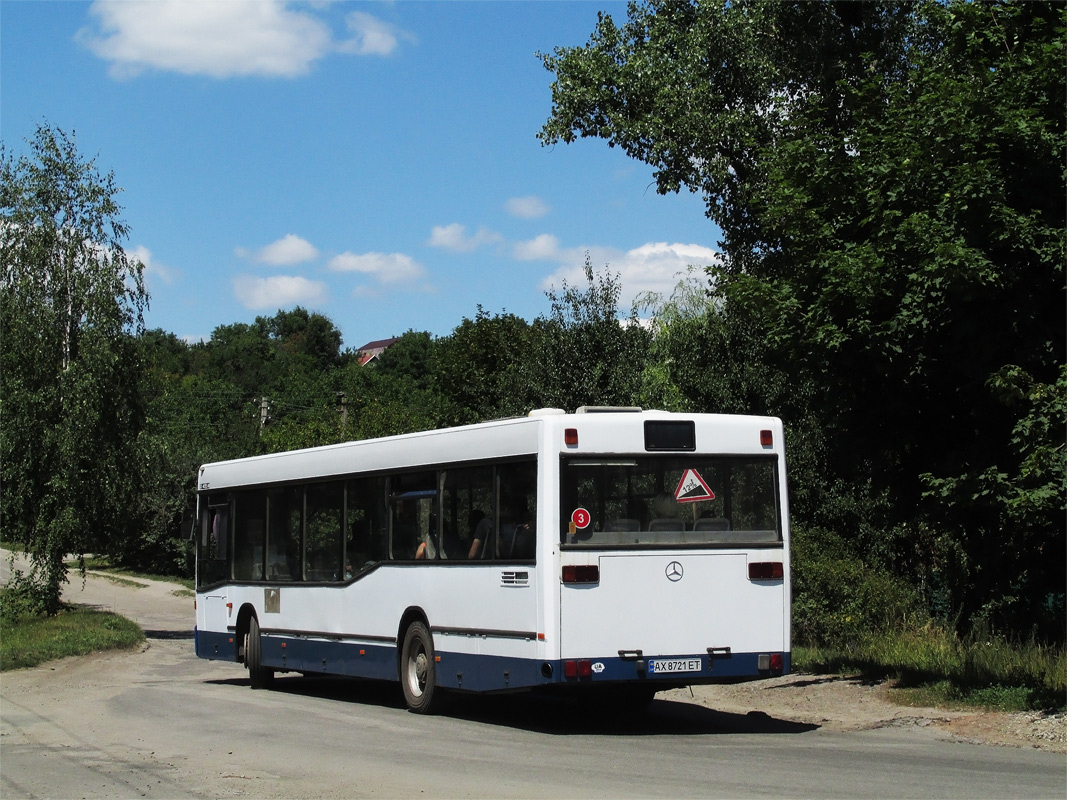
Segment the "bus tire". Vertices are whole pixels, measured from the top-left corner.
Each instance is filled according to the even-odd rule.
[[[400,679],[405,701],[410,711],[422,714],[433,714],[440,710],[442,703],[443,690],[436,685],[436,663],[432,636],[425,623],[416,620],[406,630],[402,645],[400,665]]]
[[[260,631],[257,618],[254,616],[249,619],[249,628],[246,635],[245,654],[245,661],[249,674],[251,688],[255,690],[269,688],[273,682],[274,670],[263,666],[261,660],[262,645]]]

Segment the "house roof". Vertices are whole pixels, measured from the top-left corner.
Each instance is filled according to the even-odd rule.
[[[372,341],[367,343],[358,349],[360,366],[365,365],[376,358],[383,352],[398,341],[398,337]]]

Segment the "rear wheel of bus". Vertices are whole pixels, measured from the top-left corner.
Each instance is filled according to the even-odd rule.
[[[251,689],[260,689],[269,688],[274,678],[274,669],[262,666],[262,648],[260,631],[257,618],[254,616],[249,619],[249,628],[246,636],[245,649],[245,662],[249,672]]]
[[[420,621],[415,621],[407,629],[403,640],[400,664],[400,679],[406,704],[410,710],[416,713],[429,714],[438,712],[442,705],[444,691],[436,685],[436,663],[432,637],[426,625]]]

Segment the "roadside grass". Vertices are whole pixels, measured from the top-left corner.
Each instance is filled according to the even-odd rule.
[[[69,607],[55,617],[18,613],[8,610],[8,591],[0,592],[0,608],[2,612],[2,633],[0,637],[0,671],[33,667],[45,662],[69,656],[82,655],[102,650],[134,648],[146,639],[141,628],[131,621],[116,614],[79,607]]]
[[[793,662],[801,670],[817,673],[833,672],[894,679],[896,699],[904,704],[975,708],[1005,711],[1067,709],[1067,646],[1048,646],[1035,641],[1013,642],[1000,637],[977,633],[962,637],[939,626],[929,625],[921,629],[888,633],[852,643],[847,649],[794,647]]]
[[[120,580],[125,577],[157,581],[164,581],[178,584],[193,593],[194,585],[193,579],[147,573],[120,567],[113,567],[105,556],[85,556],[85,568],[90,571],[104,573],[113,580]],[[135,582],[126,581],[131,584]]]

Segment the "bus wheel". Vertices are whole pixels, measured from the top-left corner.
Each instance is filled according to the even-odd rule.
[[[439,710],[441,705],[442,690],[436,686],[436,672],[435,657],[432,636],[424,623],[416,620],[406,629],[401,652],[400,678],[406,704],[410,710],[416,713],[431,714]]]
[[[253,616],[249,622],[249,628],[246,635],[245,652],[245,662],[249,672],[251,689],[260,689],[269,688],[273,681],[274,675],[273,669],[262,666],[261,659],[261,637],[257,618]]]

